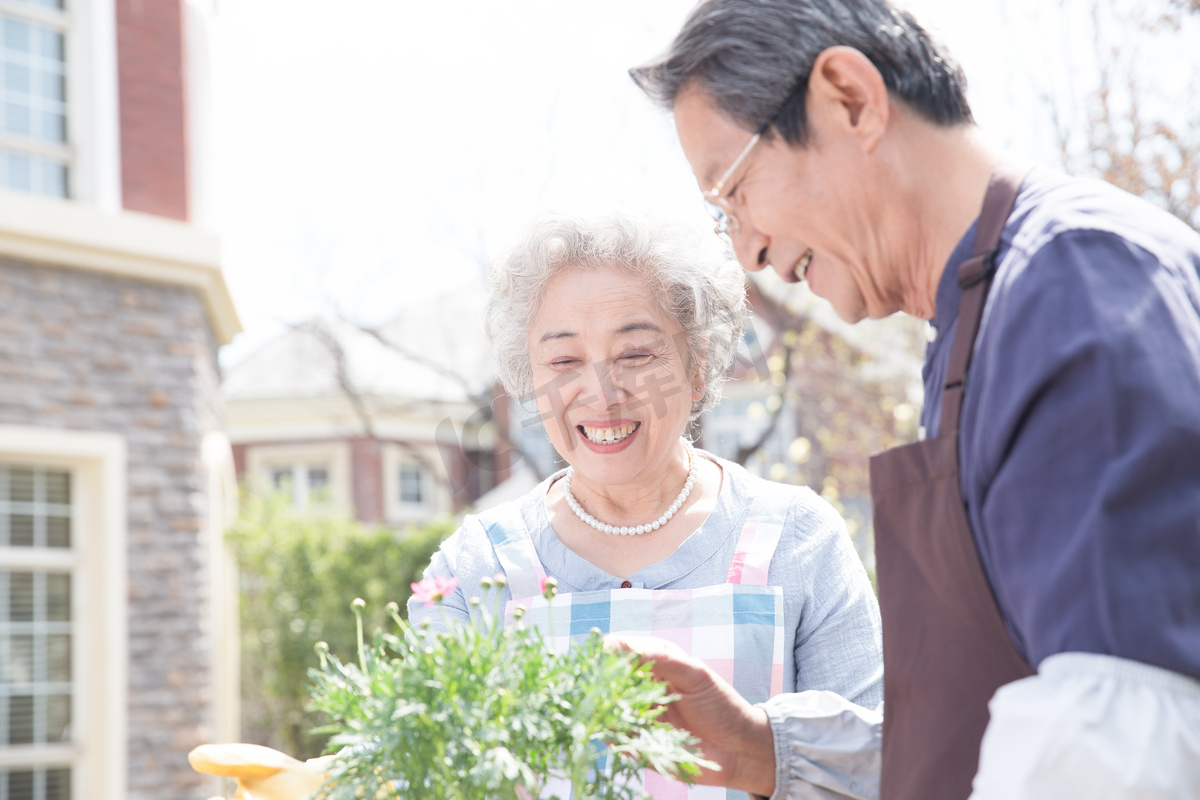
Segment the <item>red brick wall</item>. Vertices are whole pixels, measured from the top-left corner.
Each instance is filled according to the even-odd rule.
[[[384,518],[384,480],[381,445],[377,440],[366,437],[359,437],[350,440],[351,456],[351,488],[356,517],[360,522],[381,522]]]
[[[246,466],[246,444],[232,444],[231,446],[237,480],[240,482],[245,478]]]
[[[185,89],[185,65],[182,0],[117,0],[116,9],[120,111],[123,206],[127,209],[182,220],[188,220],[188,161]]]

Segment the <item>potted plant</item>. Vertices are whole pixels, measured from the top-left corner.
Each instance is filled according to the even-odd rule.
[[[646,796],[631,783],[644,767],[687,781],[703,766],[687,733],[658,720],[671,696],[634,654],[606,648],[599,630],[577,639],[567,653],[555,653],[539,633],[521,623],[518,608],[515,624],[501,625],[496,578],[483,581],[482,593],[494,599],[471,598],[471,624],[447,623],[444,633],[409,626],[394,603],[387,606],[397,630],[376,632],[369,642],[364,638],[361,599],[352,604],[358,621],[358,663],[343,663],[319,645],[320,668],[312,670],[312,707],[330,717],[331,747],[337,751],[321,795],[332,800],[393,797],[408,800],[530,800],[538,797],[625,799]],[[435,604],[456,587],[452,580],[412,584],[416,597]],[[549,600],[556,590],[552,579],[547,579],[543,592]]]

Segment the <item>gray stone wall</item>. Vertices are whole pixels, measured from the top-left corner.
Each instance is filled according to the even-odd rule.
[[[200,455],[203,436],[222,425],[216,346],[202,298],[194,290],[74,270],[30,265],[0,258],[0,423],[123,434],[128,444],[129,640],[129,797],[133,800],[205,798],[210,784],[187,765],[186,753],[210,738],[212,727],[211,665],[213,649],[207,621],[208,605],[205,554],[206,478]]]

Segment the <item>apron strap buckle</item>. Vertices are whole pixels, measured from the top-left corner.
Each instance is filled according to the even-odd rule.
[[[984,253],[972,257],[962,264],[958,273],[958,282],[961,289],[967,289],[993,276],[996,271],[996,264],[995,260],[996,248],[992,248]]]

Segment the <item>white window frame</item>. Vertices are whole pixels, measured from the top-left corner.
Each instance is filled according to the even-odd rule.
[[[72,620],[77,623],[73,636],[72,674],[73,684],[72,724],[75,740],[68,744],[13,746],[0,750],[0,770],[52,766],[68,761],[72,769],[72,797],[123,798],[127,795],[128,703],[128,678],[126,478],[126,443],[122,436],[108,433],[63,431],[0,424],[0,459],[8,463],[68,470],[72,478],[72,549],[59,553],[13,547],[0,547],[0,567],[11,568],[68,567],[72,575]]]
[[[452,502],[446,478],[442,470],[441,456],[436,446],[388,444],[383,447],[383,476],[385,503],[384,514],[388,523],[422,523],[430,521],[441,512],[450,512]],[[416,466],[425,475],[423,503],[404,502],[401,498],[400,473],[402,466]]]
[[[56,29],[65,36],[67,96],[67,143],[61,144],[29,140],[0,133],[0,146],[16,151],[65,161],[68,173],[68,199],[93,204],[106,211],[115,212],[121,209],[119,102],[116,36],[116,12],[114,0],[65,0],[66,9],[60,11],[9,0],[0,0],[0,12]]]
[[[298,468],[316,464],[326,464],[329,471],[329,505],[348,508],[351,498],[349,446],[342,442],[324,442],[297,444],[267,444],[247,445],[245,452],[247,472],[258,486],[269,491],[273,489],[272,472],[277,469],[286,469],[295,474]],[[300,509],[308,505],[307,487],[296,481],[293,485],[293,504]]]

